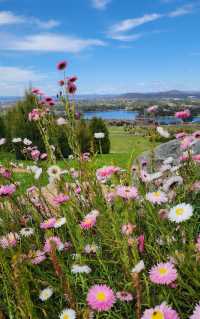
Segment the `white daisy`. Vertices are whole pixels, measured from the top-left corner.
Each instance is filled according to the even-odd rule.
[[[76,319],[76,312],[72,309],[67,308],[65,309],[61,312],[61,313],[59,317],[61,319]]]
[[[29,237],[33,235],[34,233],[34,229],[32,228],[22,228],[20,231],[20,235],[24,237]]]
[[[48,174],[50,178],[56,179],[60,179],[60,176],[62,172],[59,166],[55,165],[51,166],[47,169],[47,174]]]
[[[169,220],[174,222],[179,223],[189,219],[193,214],[193,207],[189,204],[182,203],[170,209],[168,217]]]
[[[26,138],[24,138],[23,143],[28,146],[30,146],[32,143],[32,141]]]
[[[106,135],[102,132],[98,132],[100,133],[94,133],[94,137],[97,139],[103,139],[105,136]]]
[[[0,138],[0,145],[2,145],[6,143],[6,139],[4,138]]]
[[[66,222],[66,218],[64,217],[57,219],[55,224],[54,227],[54,228],[58,228],[65,224]]]
[[[65,118],[61,117],[56,120],[57,125],[62,126],[60,125],[65,125],[67,122]]]
[[[135,266],[131,271],[133,273],[139,273],[143,270],[145,269],[144,261],[142,260],[137,264]]]
[[[89,266],[85,265],[73,265],[71,271],[72,273],[76,274],[81,273],[85,273],[89,274],[91,272],[91,268]]]
[[[44,289],[40,292],[39,297],[39,298],[41,301],[45,301],[47,300],[51,297],[53,293],[53,289],[50,287],[48,287]]]
[[[14,143],[18,143],[22,141],[22,139],[20,138],[13,138],[12,141]]]
[[[34,166],[30,166],[26,168],[29,169],[33,174],[34,172],[34,177],[37,181],[42,173],[42,168],[41,168],[37,166],[33,165]]]

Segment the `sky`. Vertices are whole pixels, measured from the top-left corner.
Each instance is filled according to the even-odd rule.
[[[115,94],[127,92],[143,92],[162,91],[174,89],[185,90],[200,90],[200,43],[199,39],[200,21],[200,0],[76,0],[0,0],[0,96],[16,96],[23,95],[24,91],[29,85],[40,88],[48,94],[54,95],[58,89],[57,81],[63,77],[63,73],[56,71],[56,64],[61,60],[68,60],[67,76],[78,75],[78,94]]]

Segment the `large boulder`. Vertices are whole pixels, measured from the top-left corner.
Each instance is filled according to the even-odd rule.
[[[139,161],[144,160],[146,160],[149,164],[153,155],[154,158],[157,165],[161,164],[163,161],[170,157],[172,157],[174,160],[174,164],[177,164],[179,161],[180,156],[182,155],[184,151],[180,148],[180,141],[178,140],[171,140],[170,142],[164,143],[160,145],[155,148],[153,154],[149,151],[142,154],[138,159]],[[193,144],[191,148],[194,155],[199,154],[200,154],[200,140]]]

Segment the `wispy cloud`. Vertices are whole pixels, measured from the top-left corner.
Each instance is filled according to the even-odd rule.
[[[194,4],[190,4],[188,5],[187,5],[180,7],[173,11],[169,13],[169,17],[176,17],[186,15],[192,13],[194,8]]]
[[[188,4],[178,8],[175,10],[168,13],[160,14],[158,13],[146,14],[142,16],[137,18],[127,19],[121,21],[113,25],[109,28],[107,32],[107,36],[112,39],[122,41],[132,41],[137,40],[144,36],[145,34],[150,33],[155,33],[154,31],[139,33],[137,33],[127,34],[131,31],[145,24],[164,18],[174,18],[180,16],[186,15],[192,13],[196,5],[192,4]],[[161,31],[157,31],[156,33],[160,32]],[[169,0],[165,0],[163,1],[167,1]]]
[[[37,34],[29,36],[26,36],[22,38],[15,38],[7,36],[1,37],[0,48],[2,50],[26,51],[53,52],[64,52],[77,53],[89,48],[96,46],[102,46],[107,45],[103,41],[96,39],[83,39],[75,37],[58,34],[50,33],[40,33],[42,34]]]
[[[60,25],[60,22],[53,19],[47,20],[48,21],[43,21],[37,18],[33,17],[29,17],[17,15],[10,11],[0,11],[0,26],[6,25],[23,24],[31,24],[35,25],[40,28],[45,29],[50,29]]]
[[[93,7],[95,7],[97,9],[101,10],[106,8],[107,6],[111,1],[112,0],[91,0],[92,2]]]

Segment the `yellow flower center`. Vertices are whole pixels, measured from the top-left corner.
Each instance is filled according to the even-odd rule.
[[[175,211],[177,216],[181,216],[184,212],[184,209],[182,208],[176,208],[176,210]]]
[[[151,314],[151,319],[164,319],[164,316],[162,312],[160,311],[154,311],[152,315]]]
[[[167,270],[167,269],[163,267],[164,268],[160,268],[159,271],[160,275],[166,275],[168,271]]]
[[[70,319],[70,317],[66,314],[64,314],[63,319]]]
[[[98,294],[97,292],[96,299],[99,301],[105,301],[106,300],[106,296],[104,292],[99,292]]]
[[[160,196],[160,192],[154,192],[154,196],[157,197],[159,197]]]
[[[86,219],[85,219],[84,223],[87,225],[90,225],[92,223],[92,219],[90,218]]]
[[[48,298],[49,297],[49,293],[50,292],[46,291],[44,293],[44,298]]]

